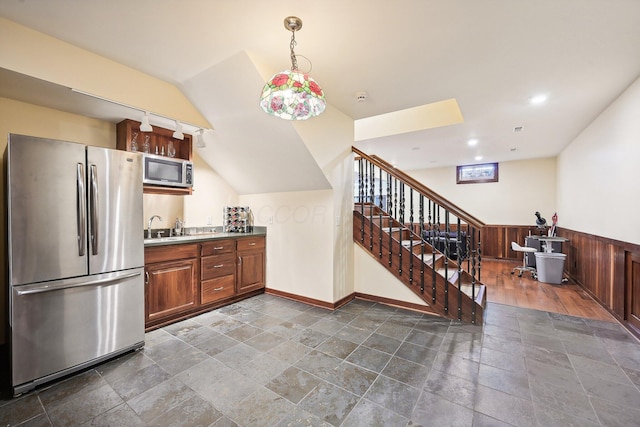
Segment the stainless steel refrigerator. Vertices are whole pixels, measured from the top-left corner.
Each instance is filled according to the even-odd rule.
[[[9,337],[11,350],[11,382],[15,396],[38,385],[144,345],[144,291],[143,274],[144,256],[142,223],[142,159],[140,154],[101,148],[68,142],[10,134],[5,155],[6,167],[6,194],[8,229],[7,243],[8,267]]]

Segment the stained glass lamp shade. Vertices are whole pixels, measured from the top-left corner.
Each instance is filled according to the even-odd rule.
[[[319,85],[307,74],[294,70],[287,70],[276,74],[265,84],[260,101],[260,105],[263,110],[269,114],[288,120],[304,120],[321,114],[326,109],[326,103],[323,91]]]
[[[307,73],[303,73],[298,70],[296,58],[294,51],[295,41],[295,32],[301,28],[302,22],[298,17],[286,17],[284,23],[286,29],[292,31],[292,37],[290,46],[292,65],[291,69],[277,73],[264,85],[260,101],[260,107],[267,113],[288,120],[305,120],[320,114],[326,109],[326,103],[324,93],[320,86]]]

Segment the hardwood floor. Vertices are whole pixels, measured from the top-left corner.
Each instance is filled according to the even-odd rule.
[[[486,259],[482,259],[482,265],[481,280],[488,288],[487,301],[525,308],[535,309],[592,319],[615,322],[613,316],[596,302],[580,287],[570,281],[566,284],[556,285],[539,282],[532,279],[530,273],[525,273],[521,278],[517,274],[511,275],[512,268],[522,263],[509,261]]]

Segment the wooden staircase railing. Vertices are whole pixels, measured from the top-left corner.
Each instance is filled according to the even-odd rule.
[[[433,313],[446,317],[476,324],[482,324],[487,288],[480,282],[481,262],[481,250],[480,233],[484,223],[431,190],[408,175],[375,156],[369,156],[353,147],[356,158],[355,196],[353,233],[355,242],[367,251],[425,302]]]

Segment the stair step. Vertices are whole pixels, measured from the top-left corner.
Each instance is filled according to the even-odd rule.
[[[458,277],[458,273],[457,269],[450,268],[447,270],[448,276],[448,281],[453,284],[457,281]],[[436,271],[443,277],[445,277],[445,268],[441,268]]]
[[[411,246],[414,246],[419,245],[423,242],[421,240],[417,240],[413,239],[415,240],[403,240],[402,243],[403,247],[408,248]]]
[[[408,230],[404,227],[383,227],[382,230],[388,233],[391,232],[395,232],[404,230]]]
[[[475,288],[475,292],[476,302],[484,307],[484,294],[486,289],[485,285],[480,284],[476,284]],[[462,292],[471,298],[472,296],[472,286],[469,282],[469,284],[464,284],[460,285]]]

